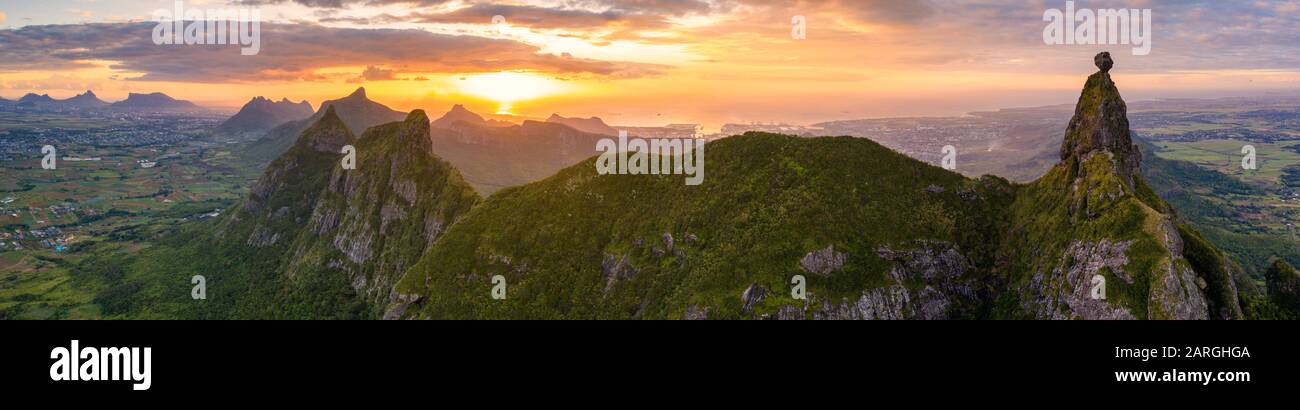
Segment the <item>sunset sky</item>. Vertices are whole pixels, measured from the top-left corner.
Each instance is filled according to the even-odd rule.
[[[886,116],[955,115],[977,110],[1074,102],[1096,52],[1109,49],[1116,58],[1115,76],[1127,99],[1297,93],[1300,83],[1300,1],[1078,1],[1079,8],[1151,8],[1155,20],[1152,53],[1133,57],[1129,46],[1045,45],[1043,11],[1065,7],[1065,1],[747,0],[549,0],[495,1],[451,0],[193,0],[183,3],[190,8],[259,8],[262,16],[262,50],[257,56],[241,56],[237,46],[157,46],[151,40],[153,10],[174,8],[173,0],[0,0],[0,96],[13,100],[30,91],[65,98],[90,89],[106,100],[124,99],[127,93],[160,91],[207,106],[237,107],[254,96],[308,100],[315,105],[365,85],[371,98],[401,110],[424,108],[436,114],[459,102],[481,112],[506,111],[525,116],[600,116],[612,124],[639,125],[694,121],[714,130],[725,122],[778,121],[798,123]],[[793,16],[807,17],[807,39],[797,40],[790,36]],[[505,25],[493,24],[493,16],[505,17]]]

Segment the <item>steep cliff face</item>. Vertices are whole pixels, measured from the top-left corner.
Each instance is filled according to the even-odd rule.
[[[1000,270],[1009,273],[1011,287],[997,308],[1010,317],[1104,319],[1135,318],[1162,319],[1209,319],[1211,303],[1223,308],[1215,317],[1238,318],[1242,315],[1235,296],[1235,279],[1221,269],[1205,263],[1199,272],[1185,256],[1184,236],[1192,232],[1181,225],[1174,211],[1147,186],[1140,173],[1140,155],[1130,136],[1125,105],[1109,72],[1109,55],[1104,53],[1097,58],[1100,71],[1088,79],[1062,144],[1060,163],[1040,179],[1023,188],[1012,208],[1012,223],[1002,250],[1006,264]],[[1218,252],[1198,239],[1197,252]]]
[[[1090,76],[1076,105],[1075,113],[1068,126],[1060,152],[1061,161],[1076,167],[1094,152],[1108,151],[1114,158],[1116,165],[1115,170],[1124,181],[1131,185],[1135,184],[1135,175],[1139,171],[1141,156],[1132,138],[1127,115],[1127,107],[1109,73],[1114,64],[1108,52],[1104,52],[1096,56],[1095,61],[1100,71]]]
[[[292,147],[269,165],[259,180],[251,186],[249,196],[230,217],[226,218],[217,232],[217,236],[222,238],[238,236],[250,247],[264,248],[282,244],[281,241],[292,240],[310,215],[320,191],[326,185],[326,177],[342,156],[342,147],[354,142],[355,138],[331,107],[297,139]]]
[[[294,247],[285,272],[291,278],[307,275],[344,275],[351,289],[372,308],[371,316],[376,317],[397,299],[393,290],[396,279],[417,261],[427,248],[452,224],[481,200],[455,169],[432,153],[429,138],[429,120],[423,111],[416,110],[403,121],[370,128],[358,141],[356,169],[350,170],[336,165],[329,175],[328,184],[318,197],[314,209]]]

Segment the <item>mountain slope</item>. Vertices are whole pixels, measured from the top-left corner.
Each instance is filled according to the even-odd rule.
[[[351,288],[375,309],[369,316],[376,317],[393,299],[392,289],[398,277],[417,261],[444,230],[481,200],[455,169],[432,153],[428,138],[429,120],[423,111],[416,110],[403,121],[370,128],[358,142],[357,170],[334,168],[327,187],[316,200],[316,205],[307,224],[294,246],[294,250],[285,271],[288,276],[341,274],[349,278]]]
[[[292,121],[301,120],[312,116],[314,112],[310,104],[305,101],[295,104],[286,99],[277,102],[261,97],[257,97],[244,105],[238,113],[225,121],[216,128],[216,132],[229,135],[253,135],[260,134],[276,126]]]
[[[1088,78],[1060,151],[1061,162],[1041,179],[1021,187],[992,176],[974,180],[918,162],[866,140],[841,137],[808,139],[753,133],[709,143],[706,158],[707,178],[702,186],[688,187],[677,177],[597,175],[591,160],[545,180],[496,194],[450,230],[401,281],[397,290],[413,303],[407,317],[456,318],[666,318],[901,319],[911,318],[1170,319],[1241,318],[1233,269],[1215,249],[1178,220],[1172,209],[1152,192],[1140,175],[1140,155],[1128,131],[1125,105],[1106,70]],[[797,274],[807,278],[808,301],[791,298],[791,280]],[[506,278],[508,298],[499,301],[489,297],[495,275]],[[1091,297],[1092,282],[1104,277],[1106,297]]]
[[[1061,163],[1022,191],[1012,209],[1012,225],[1003,248],[1012,289],[999,307],[1006,315],[1045,318],[1121,319],[1126,318],[1175,319],[1241,318],[1235,279],[1221,266],[1196,266],[1184,257],[1184,241],[1191,239],[1171,208],[1148,187],[1140,172],[1141,156],[1129,133],[1126,106],[1107,70],[1092,74],[1084,88],[1061,149]],[[1097,277],[1104,277],[1107,300],[1099,300],[1090,293]],[[1197,243],[1207,251],[1214,248],[1206,243]]]
[[[804,139],[753,133],[708,144],[706,158],[707,177],[702,186],[687,187],[680,176],[598,176],[590,159],[544,181],[499,192],[453,227],[400,283],[398,292],[420,298],[411,316],[449,318],[675,318],[706,315],[715,318],[738,318],[764,315],[838,317],[960,317],[978,310],[979,271],[964,268],[991,255],[988,236],[1013,192],[1008,182],[995,178],[973,181],[896,153],[867,140],[848,138]],[[912,270],[888,271],[913,253],[937,256],[957,269],[939,277],[941,291],[892,287],[914,278]],[[807,308],[789,298],[788,283],[795,274],[807,275],[813,303]],[[877,312],[861,312],[842,300],[857,299],[868,289],[887,289],[873,296],[880,304]],[[503,275],[509,284],[506,302],[489,298],[494,275]],[[741,294],[752,285],[770,290],[765,303],[744,303]],[[913,221],[899,226],[880,224],[880,220]],[[901,302],[901,295],[908,295],[914,302]]]
[[[302,133],[293,146],[269,165],[244,202],[212,223],[195,225],[135,260],[126,290],[115,289],[129,317],[235,318],[380,318],[391,301],[392,283],[446,227],[480,200],[454,169],[431,154],[428,148],[428,120],[422,111],[413,112],[405,121],[373,127],[359,139],[353,136],[333,106],[329,106],[318,121]],[[190,275],[206,276],[207,300],[189,299]],[[356,169],[343,169],[341,147],[351,144],[358,150]]]
[[[98,98],[93,91],[89,91],[59,102],[59,104],[66,107],[83,109],[96,108],[103,108],[109,106],[110,104]]]

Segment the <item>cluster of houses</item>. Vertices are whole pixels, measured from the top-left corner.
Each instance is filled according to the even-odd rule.
[[[19,250],[25,249],[24,242],[28,246],[46,249],[51,249],[57,252],[63,252],[67,250],[67,246],[76,241],[76,235],[67,234],[57,227],[28,230],[25,234],[22,230],[16,230],[12,232],[0,231],[0,251]]]

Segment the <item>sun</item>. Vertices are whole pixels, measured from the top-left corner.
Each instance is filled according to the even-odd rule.
[[[505,71],[501,72],[474,75],[465,77],[460,83],[460,89],[462,93],[488,99],[499,103],[498,114],[510,114],[514,103],[548,96],[564,92],[567,87],[564,82],[547,77],[528,72]]]

